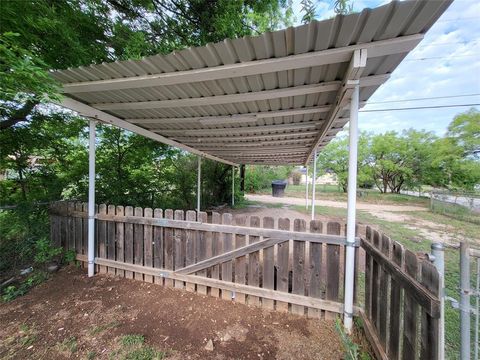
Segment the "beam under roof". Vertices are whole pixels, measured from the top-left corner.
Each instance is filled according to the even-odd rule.
[[[85,104],[70,98],[64,97],[58,105],[65,107],[74,111],[85,117],[94,119],[117,126],[124,129],[151,139],[165,144],[170,145],[203,157],[223,163],[235,166],[239,166],[237,163],[223,159],[196,149],[173,140],[152,132],[123,120]]]
[[[71,94],[86,92],[92,92],[172,85],[239,77],[303,68],[346,62],[350,61],[353,51],[360,49],[371,49],[369,54],[370,58],[409,52],[423,39],[423,34],[406,35],[392,39],[382,40],[364,44],[360,44],[314,52],[269,59],[249,61],[232,64],[189,70],[113,79],[68,83],[63,86],[63,92]]]
[[[305,164],[309,163],[315,151],[319,144],[326,136],[333,123],[341,114],[350,98],[354,88],[359,84],[361,75],[367,64],[367,50],[362,48],[355,51],[352,57],[347,70],[345,73],[341,88],[339,90],[336,98],[335,105],[331,110],[327,116],[326,121],[324,121],[316,139],[311,147],[305,160]]]

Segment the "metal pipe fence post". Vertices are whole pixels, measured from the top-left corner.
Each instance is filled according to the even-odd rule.
[[[201,211],[201,162],[202,160],[200,156],[198,156],[198,160],[197,179],[197,213]]]
[[[444,253],[445,249],[443,243],[433,243],[431,246],[431,250],[433,257],[433,262],[439,274],[439,279],[440,310],[440,315],[439,344],[438,342],[439,347],[438,351],[439,359],[444,359],[445,343],[445,282],[444,278],[445,272],[445,268]]]
[[[356,201],[357,179],[358,143],[358,119],[359,97],[359,85],[357,83],[352,94],[350,109],[349,132],[349,147],[348,170],[347,214],[346,249],[345,259],[344,316],[344,327],[347,333],[351,333],[353,324],[353,304],[354,292],[355,270],[355,239],[356,217]]]
[[[232,198],[231,200],[232,208],[235,204],[235,198],[234,200],[235,192],[235,184],[234,180],[235,174],[235,166],[232,166]]]
[[[313,164],[312,183],[312,201],[311,216],[311,220],[314,220],[315,216],[315,201],[316,181],[316,167],[317,155],[317,151],[316,147],[314,151]]]
[[[460,356],[461,360],[469,360],[470,358],[470,316],[470,255],[469,244],[465,241],[460,243],[460,320],[461,342],[461,352]]]
[[[306,167],[306,178],[305,176],[306,181],[306,185],[305,200],[305,209],[308,210],[308,164]]]
[[[475,326],[475,339],[474,352],[475,356],[474,359],[478,360],[479,358],[479,329],[480,307],[480,257],[477,257],[476,260],[477,267],[476,282],[476,303]]]
[[[88,232],[87,249],[88,271],[88,276],[90,277],[94,276],[95,268],[94,262],[95,260],[95,171],[96,129],[96,121],[91,119],[89,122],[89,171],[88,194]]]

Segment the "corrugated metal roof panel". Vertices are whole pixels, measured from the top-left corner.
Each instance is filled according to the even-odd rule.
[[[453,0],[428,1],[410,0],[412,1],[393,2],[375,9],[366,9],[359,13],[343,16],[277,31],[265,33],[259,36],[230,39],[201,47],[184,49],[167,55],[156,55],[138,60],[119,61],[52,72],[52,76],[64,85],[128,78],[166,73],[213,68],[231,64],[248,63],[259,60],[281,58],[291,55],[298,55],[362,44],[375,45],[376,41],[395,39],[399,37],[425,33],[446,9]],[[253,75],[240,76],[232,73],[232,77],[167,85],[80,92],[65,95],[89,105],[96,104],[143,102],[164,100],[198,98],[266,91],[327,82],[344,79],[349,62],[336,62],[324,65],[276,71],[274,67],[269,71]],[[106,111],[121,119],[155,119],[246,114],[318,106],[334,105],[339,91],[331,91],[311,94],[217,104],[210,104],[179,107],[113,110]],[[255,134],[271,134],[271,139],[278,140],[278,132],[262,131],[263,127],[279,124],[296,124],[302,122],[314,122],[327,117],[328,113],[322,113],[258,118],[256,122],[242,123],[222,122],[220,118],[217,124],[208,126],[197,121],[173,120],[169,123],[135,122],[143,128],[166,134],[171,130],[206,129],[212,128],[225,129],[229,135],[229,141],[244,141],[245,136],[234,130],[255,126]],[[369,58],[361,76],[365,77],[391,73],[409,52],[409,51]],[[339,119],[325,132],[328,136],[318,143],[326,144],[348,119]],[[360,88],[360,101],[366,101],[381,84]],[[280,150],[289,140],[298,139],[297,130],[283,131],[285,143],[276,142]],[[254,149],[261,151],[262,139],[249,141]],[[312,145],[312,138],[305,138],[305,145]],[[339,114],[344,117],[349,115],[343,109]],[[309,151],[307,146],[303,159],[307,157]],[[290,158],[298,163],[298,156]],[[259,157],[255,159],[255,164],[263,159]]]

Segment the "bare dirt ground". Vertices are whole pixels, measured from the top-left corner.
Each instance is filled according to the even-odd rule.
[[[374,204],[357,202],[357,210],[376,211],[400,212],[411,211],[427,211],[427,208],[418,206],[404,205],[375,204]],[[246,194],[245,196],[247,200],[261,202],[265,203],[299,205],[305,205],[305,199],[290,197],[285,197],[279,198],[268,195]],[[340,208],[347,208],[347,203],[345,202],[329,200],[316,200],[316,205],[321,206],[326,206]]]
[[[457,244],[464,239],[464,235],[460,234],[457,228],[447,223],[439,223],[419,218],[414,213],[418,211],[429,211],[426,207],[407,205],[377,204],[357,203],[357,209],[363,211],[380,219],[401,224],[407,228],[417,231],[421,237],[426,239],[431,242],[442,242],[451,245]],[[288,217],[292,218],[302,218],[308,221],[311,217],[306,214],[287,208],[276,208],[254,207],[253,210],[249,208],[245,211],[253,212],[258,216]],[[303,199],[290,197],[276,198],[266,195],[249,194],[245,196],[248,200],[273,204],[304,205],[306,201]],[[346,208],[346,202],[319,200],[315,202],[319,206],[325,206],[339,208]],[[316,217],[323,219],[333,220],[345,222],[345,218],[321,215]],[[480,237],[469,239],[480,244]]]
[[[148,346],[167,353],[168,359],[343,359],[341,342],[332,322],[308,319],[288,314],[270,312],[215,298],[122,278],[99,276],[88,278],[82,270],[71,267],[61,270],[45,283],[34,289],[28,294],[9,303],[0,305],[0,359],[105,359],[118,358],[119,339],[123,336],[136,334],[143,335]],[[208,340],[213,340],[214,351],[205,350]]]

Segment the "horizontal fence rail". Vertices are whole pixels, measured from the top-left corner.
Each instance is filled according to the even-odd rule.
[[[276,220],[271,217],[237,216],[227,213],[222,214],[191,211],[116,206],[101,204],[96,208],[95,251],[95,261],[98,272],[149,282],[265,308],[318,318],[332,319],[343,312],[342,294],[344,281],[345,225],[337,222],[307,221],[300,219],[281,218]],[[58,202],[51,205],[51,235],[55,244],[76,252],[78,260],[85,263],[87,251],[87,204],[68,202]]]
[[[387,359],[438,359],[439,338],[440,300],[439,296],[440,280],[438,272],[434,265],[427,259],[419,259],[415,253],[405,249],[402,245],[367,226],[365,239],[361,239],[361,246],[365,251],[365,311],[363,315],[366,332],[378,358]]]

